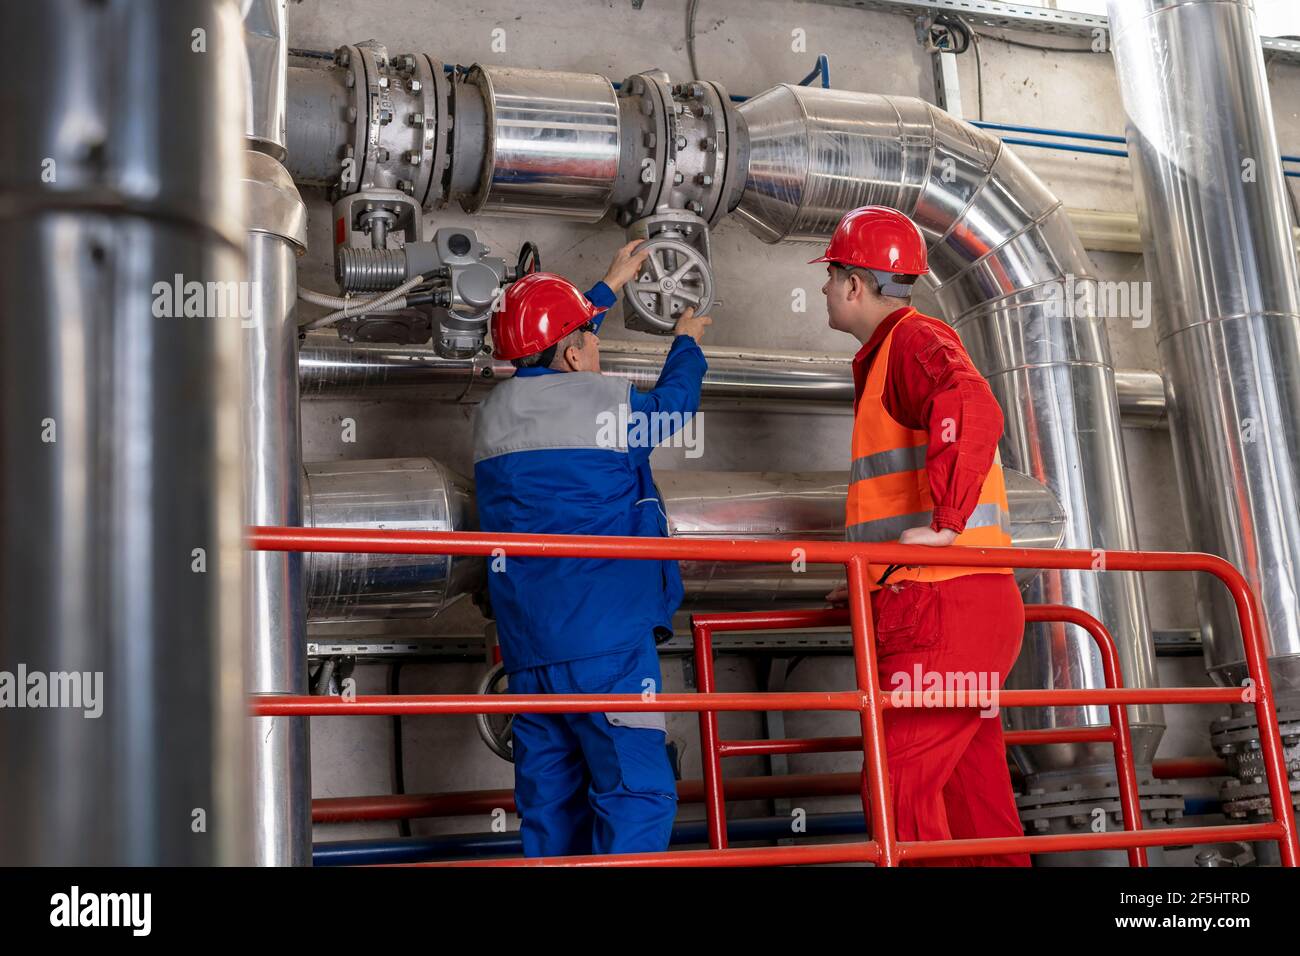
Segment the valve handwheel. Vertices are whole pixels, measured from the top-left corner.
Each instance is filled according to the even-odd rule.
[[[687,242],[667,235],[660,235],[644,241],[636,250],[650,250],[639,276],[626,284],[627,302],[640,317],[652,326],[667,331],[672,331],[678,319],[687,308],[694,307],[697,314],[706,314],[713,301],[713,279],[710,265],[703,255]]]
[[[476,714],[477,727],[481,738],[493,752],[506,761],[513,762],[512,736],[513,714]],[[478,689],[480,695],[508,692],[508,676],[505,671],[503,663],[498,663],[487,672]]]

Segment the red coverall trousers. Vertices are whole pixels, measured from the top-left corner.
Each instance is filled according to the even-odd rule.
[[[884,722],[889,778],[898,839],[903,842],[1014,836],[1024,835],[1013,797],[1000,715],[986,710],[921,707],[886,711]],[[937,582],[890,582],[872,594],[881,692],[927,690],[917,684],[918,673],[924,682],[942,681],[945,688],[975,677],[978,688],[999,689],[1019,653],[1024,625],[1024,608],[1013,574],[971,574]],[[918,865],[1030,866],[1029,854],[918,861]]]

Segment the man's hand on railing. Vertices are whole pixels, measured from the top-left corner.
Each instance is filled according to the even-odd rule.
[[[825,596],[826,601],[834,607],[844,607],[848,606],[849,590],[846,582],[837,586]]]
[[[957,532],[951,529],[934,530],[929,526],[906,529],[899,538],[899,543],[907,545],[918,545],[936,547],[945,547],[951,545],[957,536]]]

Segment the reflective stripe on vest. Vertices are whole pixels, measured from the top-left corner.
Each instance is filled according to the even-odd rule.
[[[900,326],[918,314],[913,311],[902,318],[886,336],[868,372],[854,422],[853,456],[846,512],[846,537],[850,542],[896,542],[906,529],[931,526],[933,504],[926,468],[928,433],[905,427],[890,417],[883,400],[893,336]],[[997,454],[980,490],[979,502],[953,544],[971,547],[1009,547],[1011,543],[1010,516],[1000,458]],[[888,579],[936,581],[975,573],[1013,573],[1011,568],[946,567],[898,568]],[[888,568],[871,564],[869,577],[873,585]]]

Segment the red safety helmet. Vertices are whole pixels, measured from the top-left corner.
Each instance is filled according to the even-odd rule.
[[[505,294],[501,309],[493,314],[491,325],[495,357],[504,360],[519,359],[545,350],[605,310],[594,306],[572,283],[560,276],[551,273],[533,272],[512,283]]]
[[[865,206],[850,211],[839,221],[824,255],[809,261],[840,263],[889,274],[919,276],[929,273],[925,241],[918,227],[906,216],[896,210],[881,206]]]

